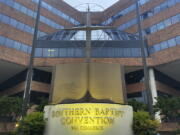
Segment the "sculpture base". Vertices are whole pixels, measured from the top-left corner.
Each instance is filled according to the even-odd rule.
[[[46,121],[46,126],[45,135],[133,135],[132,127],[133,117],[133,112],[132,107],[124,105],[113,104],[95,103],[79,103],[77,104],[70,104],[50,105],[45,107],[45,115],[44,117]]]

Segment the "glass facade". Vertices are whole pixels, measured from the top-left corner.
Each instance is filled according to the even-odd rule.
[[[37,14],[36,12],[26,7],[21,4],[16,2],[13,0],[0,0],[0,2],[5,4],[21,12],[22,13],[27,15],[35,19]],[[64,27],[58,24],[54,21],[49,19],[44,16],[41,15],[40,18],[40,22],[44,23],[55,29],[60,29]]]
[[[102,23],[100,24],[105,25],[106,25],[110,24],[121,17],[124,16],[129,13],[135,10],[136,9],[136,5],[134,4],[133,4],[127,8],[124,9],[119,12],[115,15],[108,19]],[[144,5],[146,3],[150,1],[151,0],[140,0],[139,3],[140,5]]]
[[[23,52],[28,53],[30,54],[31,50],[31,46],[25,44],[14,40],[10,39],[6,37],[0,36],[0,46],[6,46],[6,47],[15,49]]]
[[[144,20],[157,14],[160,12],[161,12],[167,9],[168,8],[169,8],[177,4],[178,3],[180,3],[180,1],[178,0],[166,0],[166,1],[155,7],[149,10],[142,14],[142,19]]]
[[[168,0],[155,7],[154,8],[149,10],[150,11],[146,11],[146,12],[141,14],[142,21],[143,20],[147,19],[159,13],[160,12],[161,12],[167,9],[168,8],[169,8],[177,4],[178,3],[180,3],[180,1],[178,0]],[[125,23],[119,26],[118,29],[123,31],[124,30],[125,30],[131,27],[136,24],[137,24],[137,20],[138,19],[134,18]],[[129,12],[128,13],[132,11],[135,10],[136,7],[132,5],[128,8],[130,9],[127,8]],[[107,23],[105,24],[109,24],[115,21],[115,18],[114,20],[112,16],[111,18],[111,22],[109,23]],[[132,10],[132,6],[133,6],[134,9]]]
[[[112,58],[129,57],[141,57],[141,52],[140,48],[127,48],[109,47],[99,48],[101,47],[97,48],[93,48],[92,51],[92,57],[95,58]],[[36,48],[35,56],[38,57],[52,57],[69,58],[81,58],[85,57],[85,48],[69,48],[65,47],[67,48]]]
[[[175,46],[180,45],[180,36],[179,36],[172,38],[168,40],[164,41],[154,45],[149,48],[151,54],[165,49],[170,48]]]
[[[178,15],[173,16],[162,21],[157,24],[154,24],[154,25],[147,28],[143,30],[144,32],[144,34],[148,35],[156,32],[166,28],[167,27],[180,22],[180,14],[176,14]]]
[[[30,34],[34,34],[34,27],[32,27],[28,25],[18,21],[19,20],[13,19],[13,18],[0,13],[0,22],[7,24],[15,28],[24,32],[26,32]],[[39,31],[39,35],[42,36],[46,35],[47,34],[41,31]]]
[[[67,21],[73,24],[78,25],[80,24],[78,21],[73,18],[69,16],[57,9],[47,3],[43,1],[42,2],[42,7],[46,8],[48,10],[54,14],[59,16],[60,17],[61,17]],[[38,0],[32,0],[33,2],[37,3],[40,1]]]
[[[141,57],[140,48],[128,48],[108,47],[100,48],[97,47],[92,49],[92,57],[99,58],[105,58],[136,57]],[[84,49],[85,48],[80,48],[76,47],[72,48],[68,47],[70,48],[37,48],[36,51],[36,57],[63,57],[61,58],[70,57],[81,58],[85,56]],[[7,24],[15,28],[24,32],[26,32],[32,35],[34,32],[34,28],[15,19],[4,14],[0,13],[0,22]],[[163,29],[164,29],[169,26],[180,22],[180,14],[173,16],[164,20],[145,29],[144,28],[144,33],[147,34],[151,34]],[[13,40],[3,36],[0,36],[0,45],[1,45],[21,51],[26,53],[30,53],[31,49],[31,46],[25,44],[15,40]],[[171,39],[161,42],[150,47],[149,46],[149,51],[151,54],[177,45],[180,45],[180,36],[178,36]],[[180,0],[166,0],[166,1],[155,7],[147,12],[146,13],[148,14],[142,14],[142,19],[146,19],[170,7],[171,7],[180,2]],[[21,4],[18,3],[13,0],[0,0],[3,3],[25,14],[34,18],[35,18],[37,14],[32,10],[29,9]],[[64,19],[71,20],[71,23],[74,23],[75,25],[79,25],[80,23],[72,18],[63,13],[59,10],[53,7],[47,3],[43,1],[42,6],[53,13],[64,18]],[[47,18],[41,15],[40,20],[40,21],[45,23],[52,27],[58,29],[58,28],[62,28],[64,27]],[[122,16],[127,14],[132,11],[136,9],[134,4],[129,7],[123,10],[111,18],[117,18],[118,16]],[[137,23],[136,18],[135,18],[122,25],[117,29],[121,30],[124,30],[132,26]],[[142,5],[148,2],[150,0],[142,0],[140,1],[141,5]],[[47,33],[40,31],[39,30],[39,35],[42,36],[46,35]],[[109,36],[113,37],[112,35],[116,34],[111,31],[109,33],[105,31],[108,35]],[[116,40],[119,35],[123,35],[118,33],[114,37],[113,40]],[[39,1],[37,0],[31,0],[36,3]]]
[[[141,49],[139,48],[131,48],[113,47],[102,47],[104,48],[99,47],[95,47],[93,48],[92,49],[92,54],[91,54],[93,58],[121,58],[126,57],[124,58],[133,57],[141,57]],[[77,47],[71,48],[65,47],[63,48],[36,48],[35,56],[38,57],[50,57],[69,58],[73,58],[71,57],[77,58],[81,58],[85,57],[85,48],[75,48]],[[176,36],[175,38],[172,38],[168,40],[161,42],[150,47],[148,49],[151,55],[152,54],[162,50],[173,47],[179,45],[180,45],[180,36]],[[147,53],[146,56],[148,55]]]

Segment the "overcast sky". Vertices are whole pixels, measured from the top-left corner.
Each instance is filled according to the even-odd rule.
[[[72,6],[74,7],[78,7],[76,6],[84,3],[95,3],[104,7],[104,9],[108,8],[109,7],[114,4],[114,3],[118,1],[119,0],[63,0]]]

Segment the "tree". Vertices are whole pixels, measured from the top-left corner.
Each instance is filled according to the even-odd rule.
[[[161,112],[161,115],[165,116],[163,118],[163,120],[166,122],[171,122],[169,121],[173,122],[171,121],[177,122],[179,120],[180,116],[180,97],[158,97],[157,100],[157,102],[155,106],[154,107],[154,111],[157,112]]]
[[[22,103],[22,99],[18,97],[12,97],[2,96],[4,97],[0,97],[0,116],[4,125],[5,130],[7,131],[7,126],[8,118],[12,118],[13,121],[14,119],[14,122],[19,115],[20,115],[21,111]]]
[[[133,111],[137,112],[138,111],[147,111],[147,105],[143,103],[136,101],[138,100],[133,99],[128,101],[128,105],[132,106],[133,107]]]
[[[37,111],[39,112],[43,112],[45,106],[48,105],[48,99],[44,98],[40,98],[40,103],[36,108]]]

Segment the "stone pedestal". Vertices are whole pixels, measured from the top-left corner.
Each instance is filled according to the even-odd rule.
[[[46,121],[46,130],[44,135],[133,135],[132,127],[133,117],[133,112],[132,107],[128,106],[115,104],[95,103],[81,103],[77,104],[68,104],[54,105],[46,106],[45,109],[45,115],[44,117]]]

